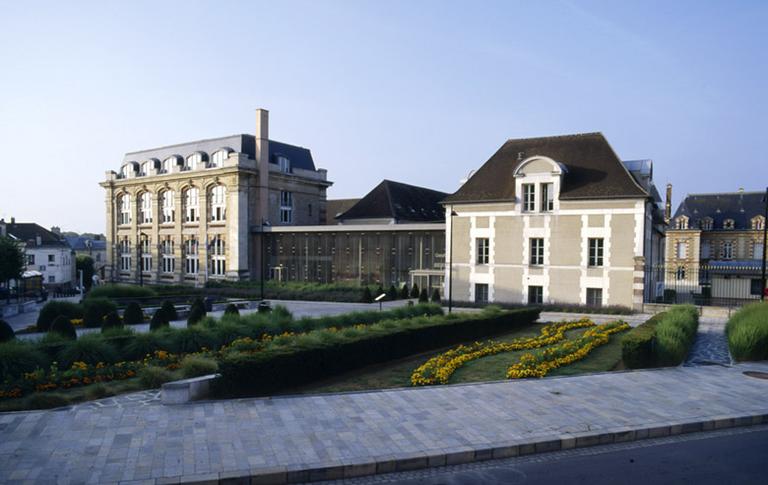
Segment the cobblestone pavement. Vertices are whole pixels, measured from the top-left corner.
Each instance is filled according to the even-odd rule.
[[[150,392],[56,410],[0,414],[0,476],[4,482],[112,483],[146,479],[152,484],[164,479],[191,480],[223,478],[228,473],[244,476],[276,467],[292,470],[399,459],[425,453],[453,453],[611,431],[662,426],[698,420],[768,414],[768,381],[744,376],[741,372],[748,369],[768,371],[768,363],[730,366],[682,367],[656,370],[597,374],[583,376],[312,396],[215,401],[163,407]]]
[[[700,319],[698,332],[694,344],[684,365],[688,366],[701,365],[711,365],[716,364],[730,366],[734,362],[729,352],[727,340],[725,333],[725,320],[719,319],[707,319]]]

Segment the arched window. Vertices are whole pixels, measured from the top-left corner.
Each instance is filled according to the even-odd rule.
[[[226,217],[226,188],[222,185],[216,185],[209,191],[210,211],[210,221],[224,221]]]
[[[202,165],[203,159],[202,154],[198,152],[193,154],[186,158],[185,163],[183,169],[186,171],[193,170],[197,170]]]
[[[131,245],[128,236],[124,236],[119,242],[120,264],[120,271],[126,272],[131,270]]]
[[[185,241],[184,246],[185,268],[185,273],[191,275],[197,274],[199,269],[198,240],[193,236]]]
[[[145,224],[152,223],[152,200],[151,193],[147,192],[143,192],[139,197],[139,224]]]
[[[174,222],[175,218],[175,203],[174,199],[175,193],[171,190],[167,190],[161,193],[162,220],[163,223],[170,223]]]
[[[149,161],[145,161],[141,163],[139,176],[145,176],[149,175],[151,164]]]
[[[731,230],[735,228],[735,221],[732,219],[726,219],[723,223],[723,228],[727,230]]]
[[[185,190],[183,199],[184,201],[185,222],[195,222],[199,221],[199,189],[194,187],[190,187]]]
[[[210,246],[209,250],[210,254],[210,274],[213,276],[224,276],[226,273],[226,266],[225,243],[223,237],[216,234],[210,242]]]
[[[764,230],[766,221],[764,217],[762,216],[757,216],[751,219],[751,226],[753,230]]]
[[[704,217],[700,222],[700,228],[703,230],[712,230],[713,226],[713,219],[710,217]]]
[[[277,159],[280,171],[284,173],[291,173],[292,171],[291,166],[290,159],[284,156],[278,156]]]
[[[221,167],[224,165],[224,161],[228,158],[228,150],[220,150],[213,153],[211,161],[211,168]]]
[[[173,169],[173,168],[177,163],[177,158],[176,156],[172,156],[167,158],[162,162],[162,168],[161,173],[171,173]]]
[[[131,209],[130,194],[124,194],[118,197],[119,217],[119,224],[126,225],[131,223]]]

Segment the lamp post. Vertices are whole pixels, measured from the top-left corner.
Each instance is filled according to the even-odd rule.
[[[146,238],[148,236],[142,232],[140,232],[137,238],[138,246],[138,262],[139,278],[139,282],[140,286],[143,286],[143,274],[144,270],[143,263],[143,244],[142,237]]]
[[[768,292],[768,287],[766,284],[766,262],[768,235],[768,187],[766,187],[766,193],[763,200],[765,204],[763,226],[763,244],[762,267],[762,274],[761,278],[762,282],[762,287],[761,300],[764,301],[766,297],[766,293]]]
[[[450,233],[449,240],[449,274],[448,307],[448,312],[451,313],[452,311],[452,286],[453,272],[452,268],[453,250],[453,217],[458,214],[451,208],[450,217]]]
[[[264,302],[264,284],[266,264],[265,263],[265,232],[264,234],[265,227],[270,227],[270,223],[262,218],[261,227],[261,250],[260,273],[260,299]]]

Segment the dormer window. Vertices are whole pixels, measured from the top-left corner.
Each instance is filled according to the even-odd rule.
[[[732,219],[725,219],[723,223],[723,228],[726,230],[733,230],[735,227],[735,221]]]
[[[215,152],[212,156],[210,167],[212,168],[223,167],[225,161],[228,157],[228,150],[220,150]]]
[[[533,212],[535,209],[536,192],[535,188],[535,184],[522,184],[523,192],[523,202],[522,212]]]
[[[150,161],[146,161],[141,163],[139,176],[145,176],[149,175],[150,165]]]
[[[762,216],[757,216],[751,219],[751,226],[753,230],[764,230],[765,228],[765,224],[766,222],[764,217]]]
[[[171,173],[173,168],[177,163],[177,158],[174,156],[172,156],[167,158],[162,162],[162,166],[161,173]]]
[[[290,173],[292,172],[290,160],[286,157],[282,156],[278,156],[278,164],[279,168],[282,173]]]
[[[550,212],[554,210],[554,183],[541,183],[541,212]]]
[[[675,224],[676,229],[680,230],[684,230],[688,229],[688,221],[689,221],[688,217],[685,216],[681,216],[676,219],[676,226]]]
[[[704,217],[700,222],[700,228],[705,231],[712,230],[713,226],[713,219],[709,217]]]
[[[201,165],[203,161],[202,154],[198,152],[193,154],[186,158],[183,170],[188,171],[197,170]]]

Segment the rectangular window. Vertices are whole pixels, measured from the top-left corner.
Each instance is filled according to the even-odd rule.
[[[55,276],[53,275],[49,275],[48,278],[48,282],[51,283],[55,283]]]
[[[530,265],[544,265],[544,238],[530,238]]]
[[[587,301],[586,302],[587,306],[595,307],[599,307],[603,305],[603,290],[599,288],[587,288],[586,293],[586,297]]]
[[[542,183],[541,186],[541,212],[549,212],[554,210],[554,190],[553,183]]]
[[[292,193],[285,191],[281,191],[280,196],[280,222],[286,224],[292,223],[292,211],[293,207],[292,198]]]
[[[477,251],[476,264],[481,265],[489,264],[489,238],[476,238],[476,249]]]
[[[140,263],[142,272],[150,272],[152,269],[152,263],[151,244],[149,238],[142,238],[140,242],[140,248],[141,258]]]
[[[750,294],[754,296],[758,296],[762,295],[763,289],[762,284],[762,280],[760,279],[751,279],[750,290]]]
[[[211,242],[209,250],[210,254],[210,274],[213,276],[224,276],[226,273],[226,267],[225,244],[224,239],[220,236],[215,236]]]
[[[193,275],[197,274],[199,270],[198,240],[194,238],[191,238],[186,241],[184,246],[185,260],[185,273]]]
[[[488,303],[488,297],[489,289],[488,284],[475,284],[475,303],[485,304]]]
[[[48,263],[55,263],[55,255],[51,254],[49,255],[48,256]]]
[[[685,242],[677,242],[676,245],[676,257],[679,259],[685,259],[687,256],[687,243]]]
[[[733,259],[733,243],[730,241],[726,241],[722,243],[722,251],[721,253],[722,259],[728,260]]]
[[[29,257],[28,258],[27,263],[29,265],[34,265],[35,263],[35,255],[31,254],[27,256]]]
[[[701,255],[701,259],[707,259],[711,258],[711,242],[707,241],[701,243],[701,249],[700,251]]]
[[[523,212],[533,212],[535,209],[535,184],[522,184],[523,192]]]
[[[543,286],[528,286],[528,304],[543,304]]]
[[[755,243],[753,246],[753,259],[758,260],[762,260],[763,256],[764,247],[763,243]]]
[[[161,244],[162,262],[162,269],[163,273],[173,273],[175,269],[174,243],[173,239],[169,236],[164,239]]]
[[[588,265],[591,267],[603,267],[604,245],[604,238],[589,238],[588,242],[589,252],[589,258]]]
[[[131,270],[131,251],[130,242],[127,237],[123,237],[120,241],[119,245],[120,257],[120,271],[126,272]]]

